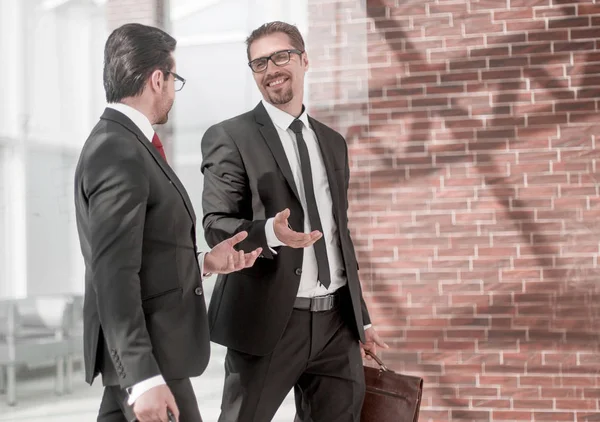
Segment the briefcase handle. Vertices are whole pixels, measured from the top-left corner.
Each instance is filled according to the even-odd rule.
[[[369,350],[365,349],[364,348],[365,353],[376,361],[382,371],[387,372],[394,372],[389,369],[386,366],[381,359]]]

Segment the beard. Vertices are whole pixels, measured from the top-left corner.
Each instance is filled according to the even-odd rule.
[[[168,122],[169,114],[170,109],[168,112],[167,110],[164,114],[160,115],[156,123],[157,124],[161,124],[159,125],[165,124]]]
[[[290,75],[283,72],[276,72],[276,73],[267,77],[264,82],[265,88],[264,86],[265,92],[269,102],[274,105],[281,105],[289,103],[294,97],[292,88],[289,82],[287,87],[278,89],[273,91],[268,86],[268,84],[284,76],[290,83],[292,79]]]
[[[174,98],[169,98],[166,90],[163,94],[163,100],[160,109],[160,113],[158,114],[156,124],[167,124],[169,117],[169,113],[172,108],[174,102]]]
[[[293,92],[290,86],[285,91],[277,92],[268,92],[267,90],[267,95],[270,103],[274,105],[281,105],[289,103],[293,98]]]

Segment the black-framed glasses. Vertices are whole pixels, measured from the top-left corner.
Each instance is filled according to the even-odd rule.
[[[281,66],[285,65],[290,62],[291,54],[295,54],[302,55],[304,52],[296,49],[289,49],[275,52],[267,57],[261,57],[253,60],[248,63],[253,72],[258,73],[264,72],[268,66],[268,61],[270,60],[277,66]]]
[[[174,72],[166,70],[164,71],[165,75],[172,74],[174,78],[174,85],[175,91],[180,91],[184,86],[186,82],[186,80],[182,77]]]

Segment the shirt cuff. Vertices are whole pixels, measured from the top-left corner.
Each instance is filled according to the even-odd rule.
[[[277,253],[272,249],[275,247],[284,246],[285,244],[278,239],[274,231],[273,222],[274,224],[274,218],[268,218],[265,224],[265,232],[267,243],[271,252],[276,255]]]
[[[201,270],[201,281],[204,281],[204,278],[210,277],[213,273],[206,272],[204,268],[204,259],[206,254],[205,252],[201,252],[199,253],[198,254],[198,258],[199,266]]]
[[[143,394],[152,388],[162,385],[166,384],[161,374],[153,377],[140,382],[140,383],[134,385],[131,389],[128,400],[128,405],[133,405],[136,400]]]
[[[364,325],[364,328],[365,332],[368,328],[372,327],[372,324],[366,324],[368,325]]]

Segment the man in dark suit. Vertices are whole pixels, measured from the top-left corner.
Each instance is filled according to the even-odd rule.
[[[291,388],[295,388],[299,417],[317,422],[359,421],[364,392],[364,377],[360,347],[374,351],[377,345],[386,347],[373,328],[363,299],[354,248],[349,234],[347,217],[349,169],[347,147],[342,135],[307,115],[303,103],[303,84],[308,61],[302,37],[296,27],[282,22],[271,22],[255,30],[246,41],[249,64],[263,99],[254,110],[215,125],[206,132],[202,141],[204,185],[203,201],[205,237],[213,245],[241,231],[250,233],[238,246],[245,251],[262,248],[262,254],[253,267],[219,278],[209,308],[210,339],[227,347],[225,384],[220,422],[269,422]]]
[[[206,367],[210,353],[208,327],[201,278],[211,272],[223,274],[252,266],[261,248],[245,253],[234,250],[234,245],[248,236],[244,231],[222,241],[206,254],[197,252],[195,214],[185,189],[168,163],[164,150],[151,125],[166,123],[176,92],[186,81],[175,73],[175,39],[159,29],[137,24],[127,24],[115,30],[108,38],[105,49],[104,83],[108,105],[83,147],[75,175],[75,202],[78,231],[86,269],[84,316],[84,349],[86,380],[91,384],[100,372],[105,388],[97,420],[101,422],[123,422],[137,419],[141,422],[166,422],[168,409],[184,422],[202,421],[189,377],[200,375]]]

